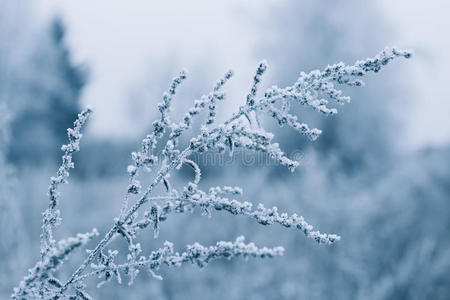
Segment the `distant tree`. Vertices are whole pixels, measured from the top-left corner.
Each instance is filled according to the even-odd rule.
[[[65,134],[64,129],[69,127],[79,110],[79,96],[86,79],[86,72],[84,68],[73,63],[69,49],[65,41],[65,28],[61,18],[57,17],[43,30],[32,29],[33,34],[25,33],[29,40],[20,52],[13,54],[18,60],[8,63],[0,72],[4,72],[3,77],[7,78],[4,84],[9,92],[3,95],[2,100],[8,103],[12,110],[14,117],[11,123],[11,130],[12,138],[8,156],[11,161],[20,165],[25,163],[30,164],[39,164],[46,160],[54,160],[59,151],[51,146],[54,142],[62,142]],[[8,24],[12,32],[21,24],[12,22]],[[4,47],[8,47],[6,43]]]

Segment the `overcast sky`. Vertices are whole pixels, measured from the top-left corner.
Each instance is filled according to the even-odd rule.
[[[246,88],[257,61],[252,54],[258,34],[252,26],[245,26],[245,12],[259,10],[265,14],[264,1],[244,1],[240,0],[224,1],[193,0],[189,1],[133,1],[132,5],[127,1],[97,0],[57,1],[48,0],[39,2],[42,15],[48,15],[56,11],[63,15],[69,28],[68,39],[77,61],[89,63],[91,70],[91,79],[83,94],[83,104],[92,104],[96,109],[96,117],[93,122],[93,130],[100,135],[128,136],[133,127],[124,125],[130,123],[126,100],[136,81],[143,81],[142,77],[149,72],[147,67],[157,61],[173,61],[175,52],[176,60],[189,70],[196,69],[200,60],[211,66],[210,74],[220,74],[230,66],[238,73],[232,87],[236,97]],[[384,0],[379,2],[386,17],[395,29],[395,40],[386,41],[388,46],[393,43],[402,48],[413,48],[416,55],[407,68],[414,88],[415,99],[411,115],[407,116],[408,124],[408,140],[415,146],[426,144],[440,144],[450,142],[450,102],[448,94],[450,60],[449,56],[450,44],[448,13],[450,9],[450,1]],[[278,1],[265,1],[274,3]]]

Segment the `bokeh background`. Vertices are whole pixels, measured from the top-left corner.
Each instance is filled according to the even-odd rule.
[[[301,70],[308,71],[341,61],[349,63],[374,55],[386,46],[414,49],[414,59],[395,61],[378,74],[367,77],[365,88],[349,90],[353,103],[341,108],[338,116],[328,117],[297,111],[311,124],[324,130],[319,140],[311,143],[285,128],[281,129],[269,122],[263,125],[274,131],[286,153],[302,153],[302,166],[293,174],[275,165],[262,166],[239,163],[225,167],[219,164],[203,166],[202,187],[221,185],[243,185],[245,200],[279,206],[281,210],[300,214],[322,231],[339,233],[343,240],[331,247],[316,245],[297,232],[276,227],[262,227],[247,219],[216,213],[210,219],[197,213],[175,216],[162,226],[160,238],[155,241],[151,232],[142,235],[144,252],[159,247],[167,238],[179,249],[190,243],[212,244],[219,240],[232,240],[242,234],[259,245],[285,245],[286,255],[275,260],[251,261],[215,261],[202,271],[193,266],[162,270],[163,282],[143,273],[132,287],[110,283],[100,289],[89,287],[90,295],[100,299],[448,299],[450,295],[450,100],[448,94],[450,37],[447,33],[449,1],[255,1],[106,1],[54,1],[0,0],[0,227],[0,298],[8,298],[12,290],[38,258],[41,214],[47,203],[45,190],[60,160],[60,147],[77,113],[88,104],[95,107],[96,113],[87,127],[69,184],[63,187],[61,201],[63,224],[58,231],[59,238],[96,227],[103,233],[119,211],[127,185],[126,167],[131,161],[130,152],[136,150],[158,113],[156,105],[172,77],[183,68],[189,69],[189,77],[175,100],[174,118],[180,117],[193,100],[208,92],[216,80],[231,66],[237,74],[227,86],[228,99],[219,108],[221,119],[230,114],[245,98],[258,62],[265,57],[271,66],[263,81],[264,86],[293,84]],[[64,279],[82,258],[77,255],[58,272]],[[176,185],[185,182],[193,174],[183,170],[173,178]]]

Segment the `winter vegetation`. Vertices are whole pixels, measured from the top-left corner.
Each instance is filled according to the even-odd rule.
[[[95,274],[99,279],[98,288],[113,278],[120,284],[126,275],[130,286],[142,270],[148,271],[155,279],[162,279],[158,272],[162,265],[179,267],[187,262],[202,268],[212,259],[242,257],[269,258],[282,255],[284,251],[283,247],[259,248],[252,243],[246,244],[243,237],[238,237],[235,242],[218,242],[212,246],[203,246],[198,243],[187,246],[185,252],[175,252],[172,242],[165,242],[163,247],[145,254],[138,239],[138,232],[149,227],[153,230],[154,238],[158,238],[161,224],[173,213],[193,212],[197,207],[206,215],[211,216],[213,210],[223,211],[232,215],[242,215],[253,219],[262,226],[277,223],[283,227],[296,229],[320,244],[332,244],[340,240],[340,235],[317,232],[303,217],[296,214],[279,213],[277,207],[267,208],[261,203],[254,209],[252,203],[227,198],[243,194],[241,188],[227,186],[210,188],[207,193],[200,188],[201,169],[190,157],[196,153],[216,152],[232,154],[239,149],[264,153],[292,171],[299,165],[298,161],[290,160],[273,139],[273,134],[265,130],[259,120],[262,114],[271,117],[281,126],[288,126],[313,141],[319,137],[321,131],[298,121],[298,117],[290,113],[290,106],[297,104],[327,115],[337,114],[337,109],[329,103],[341,105],[350,101],[350,97],[344,95],[339,86],[360,86],[364,84],[361,78],[371,72],[377,72],[396,57],[411,57],[411,52],[388,47],[376,56],[348,65],[341,63],[328,66],[324,69],[301,74],[295,83],[284,88],[274,86],[266,90],[260,98],[257,93],[260,86],[262,76],[268,67],[265,61],[260,63],[254,76],[250,91],[244,104],[222,124],[216,124],[215,119],[217,102],[225,100],[224,86],[234,73],[229,70],[214,86],[211,92],[196,100],[180,122],[173,122],[170,115],[171,107],[178,88],[187,76],[185,70],[174,78],[158,106],[160,118],[153,122],[153,131],[143,139],[141,150],[131,154],[133,162],[127,169],[129,180],[121,212],[114,220],[112,226],[94,246],[87,249],[87,256],[66,281],[56,277],[57,270],[74,252],[99,236],[98,230],[94,228],[89,232],[56,241],[53,232],[61,223],[59,185],[67,183],[70,169],[74,168],[73,153],[80,151],[81,129],[92,113],[91,107],[82,111],[74,123],[74,127],[67,130],[69,142],[61,147],[64,154],[56,176],[51,178],[48,190],[49,205],[43,214],[40,259],[14,291],[13,299],[39,298],[48,299],[90,299],[85,285]],[[194,178],[177,191],[169,181],[172,171],[180,169],[185,164],[194,170]],[[207,113],[207,118],[201,125],[199,134],[190,139],[187,145],[181,145],[180,136],[192,128],[193,118],[199,115],[204,109]],[[120,262],[119,251],[109,245],[116,238],[126,241],[128,250]],[[138,176],[142,170],[154,173],[155,177],[144,190]],[[165,194],[153,195],[159,184],[165,187]],[[166,142],[162,147],[160,141]]]
[[[436,88],[449,64],[415,28],[422,26],[423,32],[446,20],[434,19],[428,24],[421,23],[433,10],[422,11],[407,30],[399,26],[419,4],[412,1],[401,7],[402,16],[390,21],[400,3],[387,1],[382,4],[357,0],[315,1],[227,1],[227,5],[212,1],[170,2],[129,4],[80,1],[58,2],[62,12],[40,15],[42,4],[56,1],[0,0],[0,225],[0,299],[41,299],[46,297],[108,299],[232,299],[243,300],[276,299],[430,299],[447,300],[450,293],[450,144],[448,139],[436,144],[421,141],[413,147],[409,136],[420,137],[419,125],[425,132],[437,127],[442,134],[448,125],[428,109],[440,103],[439,110],[445,115],[447,98]],[[390,43],[414,48],[414,59],[403,64],[400,58],[375,75],[375,59],[364,60],[368,65],[354,63],[358,58],[369,57]],[[336,72],[358,73],[357,68],[373,68],[361,76],[324,78],[329,63],[341,61]],[[404,52],[388,48],[378,56],[382,62]],[[364,78],[364,88],[344,83],[347,77],[356,85]],[[184,65],[190,70],[170,80]],[[159,181],[143,200],[145,192],[159,177]],[[88,103],[95,104],[95,112],[89,107],[78,115]],[[222,72],[231,65],[236,72]],[[157,176],[168,167],[167,176]],[[154,14],[167,9],[161,18]],[[174,3],[185,9],[173,10]],[[114,87],[111,78],[120,79]],[[126,218],[137,204],[137,211]],[[438,41],[448,41],[442,34]]]

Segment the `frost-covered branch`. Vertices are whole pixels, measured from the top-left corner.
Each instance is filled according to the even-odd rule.
[[[52,231],[60,219],[58,205],[58,185],[67,181],[69,168],[73,168],[72,153],[79,150],[80,130],[91,110],[82,111],[73,129],[69,129],[69,144],[64,146],[63,162],[56,177],[52,177],[49,190],[50,204],[44,215],[44,221],[41,246],[41,259],[15,291],[14,298],[65,298],[76,297],[84,299],[89,297],[85,290],[84,281],[92,275],[99,275],[104,283],[115,277],[120,283],[122,274],[129,275],[131,285],[141,269],[147,269],[155,276],[161,265],[179,266],[185,263],[194,263],[202,267],[214,258],[242,256],[263,258],[282,255],[282,248],[258,248],[252,244],[244,244],[242,237],[233,242],[219,242],[214,246],[204,247],[196,243],[180,254],[174,253],[172,244],[167,241],[164,247],[153,252],[147,257],[142,255],[141,245],[137,240],[137,231],[151,226],[157,239],[161,222],[166,221],[170,213],[185,213],[199,207],[205,214],[210,215],[212,210],[225,211],[232,215],[244,215],[263,225],[279,224],[287,228],[296,228],[320,244],[331,244],[340,239],[339,235],[322,233],[316,230],[300,216],[295,214],[279,213],[277,207],[267,208],[259,203],[255,209],[250,202],[231,200],[226,195],[242,195],[241,188],[217,187],[205,192],[199,188],[202,171],[190,156],[211,151],[233,154],[236,149],[265,153],[293,172],[299,163],[287,157],[278,144],[273,141],[274,135],[263,128],[258,116],[264,114],[273,119],[281,126],[288,126],[314,141],[320,136],[322,131],[299,121],[297,116],[290,112],[291,106],[296,103],[313,109],[325,115],[334,115],[338,111],[330,102],[341,105],[350,101],[336,86],[360,86],[364,83],[360,78],[370,72],[376,72],[396,57],[410,58],[410,52],[388,47],[376,56],[350,65],[340,63],[307,73],[302,73],[293,85],[283,88],[275,86],[268,89],[258,98],[262,76],[269,66],[265,61],[261,62],[256,71],[250,91],[239,110],[221,124],[217,124],[215,119],[217,102],[225,99],[224,86],[234,73],[230,70],[215,84],[211,92],[194,101],[193,105],[179,122],[173,122],[170,117],[171,105],[178,87],[186,77],[185,70],[174,78],[158,107],[161,117],[153,123],[153,131],[143,139],[141,150],[132,154],[133,163],[128,167],[129,181],[122,210],[111,227],[64,284],[51,274],[73,250],[83,245],[95,235],[96,231],[57,244],[53,239]],[[182,192],[178,193],[169,180],[170,175],[185,164],[194,170],[194,179],[181,188]],[[190,139],[187,147],[181,147],[180,137],[192,127],[193,119],[206,110],[207,115],[198,134]],[[154,169],[158,155],[162,158],[160,168],[155,170],[156,176],[144,190],[138,178],[140,169]],[[111,249],[110,243],[114,237],[122,238],[128,245],[125,262],[117,262],[119,250]],[[162,183],[167,193],[163,195],[152,195],[156,187]],[[156,146],[159,140],[166,141],[159,153]],[[129,201],[134,198],[135,202],[130,206]]]
[[[79,114],[77,119],[74,123],[74,128],[69,128],[67,131],[69,143],[60,147],[64,154],[62,157],[62,163],[57,172],[56,177],[51,177],[51,183],[48,189],[49,205],[45,212],[43,214],[43,221],[41,239],[41,254],[42,260],[55,246],[55,241],[53,238],[53,228],[59,225],[61,221],[60,214],[58,207],[58,200],[60,196],[58,189],[60,184],[66,183],[69,176],[69,170],[74,167],[74,163],[72,161],[72,153],[79,151],[79,144],[82,136],[81,131],[83,126],[92,112],[92,109],[88,108]]]
[[[105,264],[93,264],[93,271],[84,275],[77,279],[78,282],[94,275],[99,275],[97,276],[103,280],[97,285],[101,286],[106,282],[111,280],[114,275],[119,284],[122,282],[121,273],[129,275],[132,270],[147,270],[154,278],[162,280],[161,276],[156,274],[162,265],[175,267],[179,267],[187,263],[194,264],[201,268],[205,267],[211,260],[222,258],[229,259],[241,256],[246,259],[251,258],[271,258],[283,255],[284,251],[283,247],[266,248],[268,247],[259,248],[252,243],[248,244],[244,243],[245,238],[242,235],[233,242],[219,241],[213,246],[206,247],[198,243],[187,246],[185,251],[181,253],[174,252],[173,243],[166,241],[164,247],[152,252],[148,257],[142,256],[135,262],[116,265],[113,262],[116,253],[111,253],[108,257],[110,260]],[[132,281],[136,277],[132,277]]]
[[[49,299],[53,297],[55,293],[55,285],[58,280],[53,277],[52,273],[58,269],[72,252],[83,246],[94,237],[98,236],[98,232],[95,228],[92,232],[81,234],[77,234],[76,237],[72,237],[60,241],[46,253],[45,257],[32,268],[28,270],[28,274],[14,291],[12,298],[15,299],[24,299],[28,298],[35,299],[41,298],[44,299]],[[48,286],[48,285],[53,286],[53,288]]]
[[[300,230],[309,238],[311,238],[322,244],[331,244],[341,239],[339,235],[333,234],[326,234],[313,230],[313,226],[307,223],[302,216],[296,214],[290,215],[286,213],[279,213],[277,207],[265,208],[263,204],[258,204],[255,210],[251,202],[242,202],[235,200],[231,200],[225,197],[226,194],[237,195],[242,195],[242,189],[237,187],[217,187],[211,188],[207,194],[198,188],[195,183],[190,183],[185,189],[180,197],[164,198],[160,200],[168,200],[161,206],[156,203],[152,203],[150,210],[145,213],[145,217],[141,220],[134,222],[132,227],[127,229],[134,234],[133,230],[143,229],[151,225],[155,233],[155,237],[158,237],[159,227],[161,222],[166,221],[170,213],[183,213],[187,211],[191,211],[197,207],[201,208],[204,215],[211,216],[211,210],[226,211],[233,215],[243,215],[255,219],[260,225],[271,225],[277,223],[287,228],[294,228]]]
[[[128,203],[130,195],[139,193],[141,189],[141,185],[138,179],[140,169],[143,168],[150,172],[152,166],[157,162],[158,157],[152,154],[156,147],[158,139],[162,138],[167,128],[171,123],[169,115],[171,108],[171,103],[176,93],[176,90],[181,83],[186,79],[186,71],[181,71],[179,75],[173,79],[169,87],[168,91],[163,94],[163,102],[157,104],[161,115],[160,119],[153,122],[153,131],[144,138],[141,144],[142,146],[141,151],[132,153],[132,159],[134,164],[128,166],[127,171],[130,177],[129,181],[130,181],[122,208],[121,218],[128,208]]]

